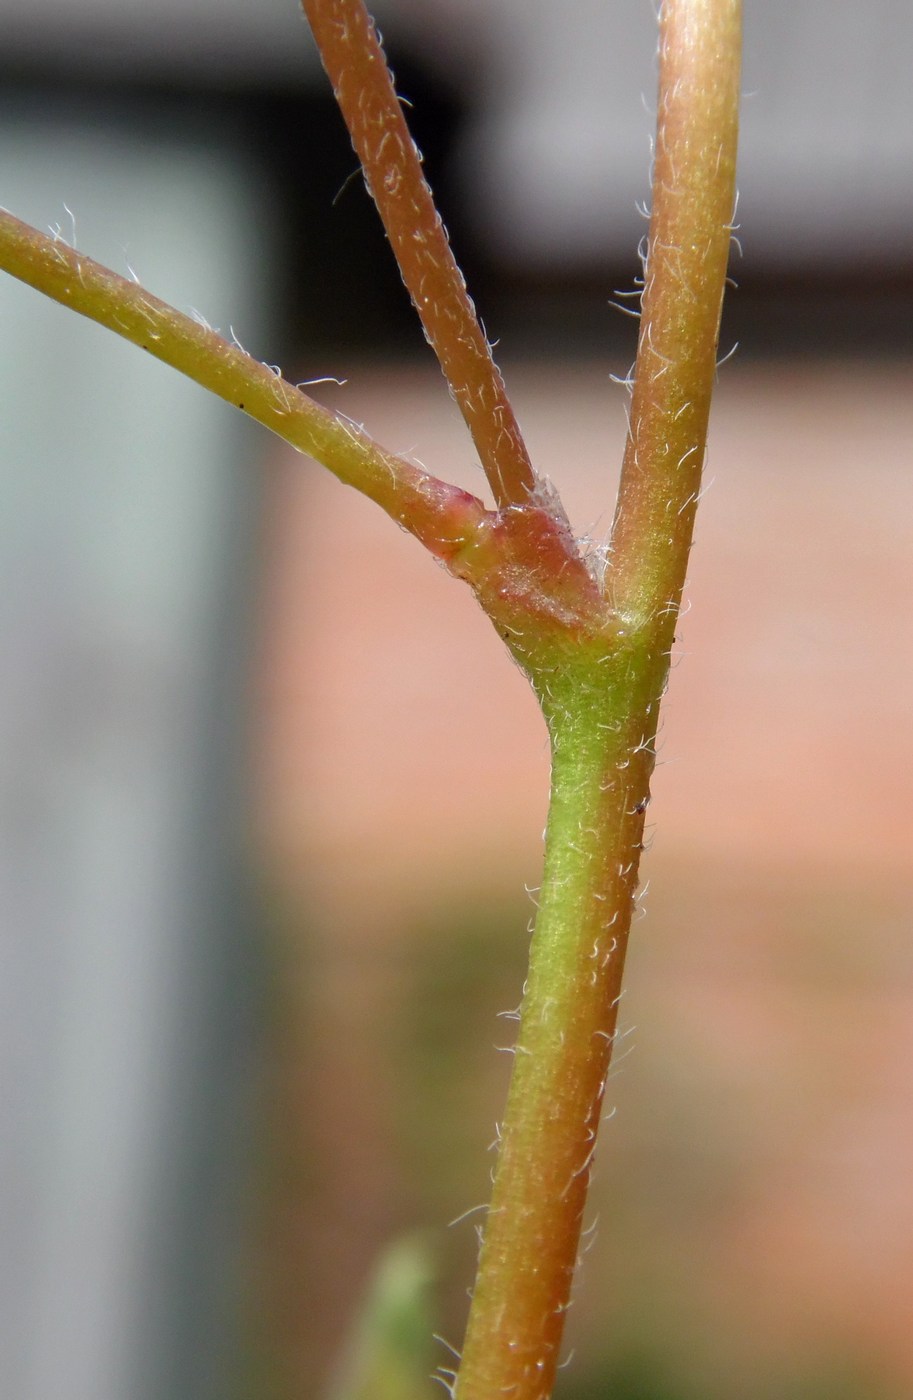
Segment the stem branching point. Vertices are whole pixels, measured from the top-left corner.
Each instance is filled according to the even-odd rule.
[[[699,495],[733,207],[740,49],[740,0],[663,0],[653,202],[630,423],[604,587],[589,572],[560,513],[541,499],[517,423],[420,168],[372,22],[361,0],[302,0],[410,294],[475,442],[495,497],[496,510],[382,448],[348,420],[331,413],[219,335],[62,243],[0,211],[0,266],[58,301],[114,330],[241,409],[374,500],[473,588],[499,634],[530,678],[548,723],[553,763],[544,873],[498,1164],[455,1393],[456,1400],[546,1400],[552,1391],[616,1024],[624,960],[637,884],[659,709]]]
[[[733,207],[740,57],[740,0],[664,0],[661,12],[659,99],[653,203],[630,428],[616,513],[602,626],[577,628],[575,645],[539,650],[528,667],[549,724],[553,761],[545,866],[507,1109],[500,1133],[499,1156],[454,1400],[545,1400],[551,1395],[579,1244],[582,1218],[614,1037],[624,960],[637,884],[659,708],[685,574],[703,461]]]

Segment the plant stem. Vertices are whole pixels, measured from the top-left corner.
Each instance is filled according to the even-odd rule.
[[[477,535],[489,515],[479,500],[379,446],[357,425],[328,411],[293,385],[206,326],[182,314],[143,288],[0,210],[0,267],[62,304],[103,325],[172,366],[256,420],[331,470],[341,481],[364,492],[447,564]]]
[[[471,434],[498,507],[524,504],[535,487],[534,473],[501,376],[454,257],[403,114],[376,30],[362,0],[301,0],[326,69],[410,296]]]
[[[667,608],[669,637],[683,587],[703,466],[733,211],[739,98],[740,0],[664,0],[660,20],[660,68],[657,138],[654,161],[653,202],[630,421],[612,535],[612,601],[622,615],[644,621]]]
[[[361,0],[303,0],[406,282],[473,436],[496,497],[497,512],[375,445],[359,428],[330,414],[241,350],[134,285],[0,211],[0,266],[54,298],[115,330],[245,411],[373,499],[472,586],[501,636],[532,680],[548,722],[554,758],[545,870],[495,1184],[455,1395],[461,1400],[548,1400],[554,1379],[611,1048],[640,856],[657,721],[700,485],[733,203],[740,36],[740,0],[663,0],[659,111],[651,225],[632,411],[604,594],[557,513],[531,499],[535,480],[500,379],[434,209],[375,34]]]
[[[553,768],[544,875],[497,1170],[455,1393],[456,1400],[546,1400],[551,1394],[574,1268],[611,1047],[638,870],[658,715],[687,561],[703,461],[733,203],[740,43],[740,0],[664,0],[661,16],[659,119],[651,226],[630,433],[615,519],[604,611],[556,646],[550,661],[530,653],[525,661],[550,726]]]
[[[615,648],[570,681],[556,674],[546,680],[553,762],[544,872],[508,1104],[500,1135],[499,1161],[456,1390],[459,1400],[487,1400],[502,1395],[542,1400],[551,1394],[574,1270],[613,1037],[640,852],[653,749],[638,727],[656,681],[635,651]]]

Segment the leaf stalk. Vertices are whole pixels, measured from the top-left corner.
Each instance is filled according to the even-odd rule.
[[[403,278],[424,329],[471,434],[498,507],[525,504],[535,487],[535,477],[523,439],[488,341],[472,303],[421,166],[421,159],[409,132],[374,24],[362,0],[302,0],[304,9]]]

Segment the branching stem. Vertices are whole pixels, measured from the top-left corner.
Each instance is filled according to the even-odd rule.
[[[560,515],[532,497],[535,479],[503,386],[424,180],[372,23],[360,0],[302,0],[408,287],[472,434],[496,498],[496,511],[378,446],[359,428],[327,411],[236,346],[82,255],[0,211],[0,266],[48,295],[123,335],[244,411],[372,498],[471,586],[513,655],[530,676],[550,728],[553,770],[545,870],[494,1189],[455,1395],[458,1400],[545,1400],[552,1390],[609,1062],[638,871],[658,716],[699,494],[733,206],[740,40],[740,0],[662,0],[659,116],[648,254],[631,418],[604,591],[586,566]]]
[[[659,707],[686,568],[702,467],[733,206],[740,49],[740,0],[664,0],[661,13],[659,117],[651,226],[630,432],[612,539],[604,609],[527,666],[551,728],[553,771],[545,870],[497,1169],[454,1400],[546,1400],[551,1395],[577,1254],[583,1209],[616,1023],[616,1011],[638,874]]]

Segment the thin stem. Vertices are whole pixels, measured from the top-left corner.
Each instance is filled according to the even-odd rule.
[[[227,342],[207,327],[175,310],[135,283],[121,277],[61,242],[0,211],[0,267],[66,306],[118,333],[207,388],[331,470],[342,481],[365,493],[440,558],[450,563],[476,535],[488,516],[480,501],[380,447],[357,425],[328,411],[266,366],[251,358],[239,345]]]
[[[665,609],[670,636],[685,577],[703,465],[733,211],[738,115],[741,0],[664,0],[660,20],[660,79],[652,213],[630,423],[612,537],[611,599],[622,615],[645,622]]]
[[[466,288],[421,168],[420,157],[411,138],[374,25],[361,0],[301,0],[325,66],[410,296],[471,434],[498,507],[524,504],[535,487],[534,473],[502,379]]]

